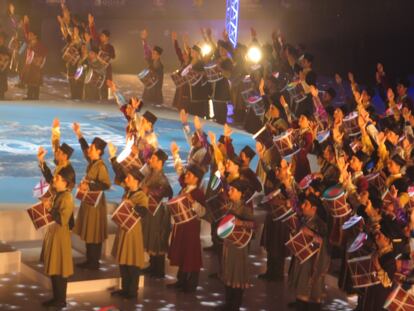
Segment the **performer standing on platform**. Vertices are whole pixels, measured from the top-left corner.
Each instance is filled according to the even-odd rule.
[[[158,46],[154,46],[152,50],[147,41],[148,35],[147,29],[141,32],[141,38],[143,46],[144,52],[144,57],[148,65],[148,69],[157,76],[158,81],[151,89],[145,88],[142,98],[146,102],[148,102],[153,104],[160,105],[163,103],[163,96],[162,91],[164,75],[164,69],[163,65],[161,61],[161,56],[163,52],[162,48]]]
[[[205,199],[203,191],[199,187],[204,174],[203,170],[199,167],[195,165],[189,165],[183,175],[182,172],[181,162],[178,162],[176,168],[177,173],[180,174],[180,183],[182,187],[180,194],[187,195],[192,203],[191,209],[195,211],[197,217],[184,223],[174,224],[168,256],[171,265],[180,267],[177,274],[177,282],[167,285],[167,287],[179,289],[185,292],[194,292],[197,288],[199,276],[199,272],[202,266],[202,257],[200,236],[201,224],[200,217],[204,216],[205,212]],[[179,150],[172,146],[172,150],[173,156],[177,154]]]
[[[165,254],[167,253],[170,233],[171,229],[170,214],[165,204],[160,201],[165,198],[171,199],[173,195],[173,191],[168,180],[163,171],[163,167],[169,156],[162,149],[157,149],[152,155],[147,164],[141,170],[145,176],[145,178],[142,183],[144,191],[155,200],[160,202],[155,214],[149,213],[142,219],[144,238],[144,246],[146,251],[150,257],[150,265],[146,270],[152,277],[161,278],[165,278]]]
[[[42,73],[42,69],[44,65],[46,59],[47,51],[46,49],[39,40],[37,35],[33,31],[29,31],[29,19],[26,15],[24,18],[24,26],[26,39],[28,46],[26,57],[26,63],[23,69],[22,76],[22,80],[27,86],[27,96],[23,99],[34,100],[39,100],[40,87],[43,81]]]
[[[6,35],[4,32],[0,32],[0,100],[4,100],[5,98],[5,93],[8,89],[8,83],[7,79],[8,75],[10,60],[11,57],[9,49],[5,46]]]
[[[73,265],[70,226],[70,219],[74,209],[74,202],[71,190],[73,186],[72,182],[75,178],[72,171],[66,167],[59,171],[53,179],[53,186],[57,193],[53,200],[50,213],[55,222],[48,226],[43,243],[42,251],[42,255],[46,274],[51,277],[53,294],[53,298],[43,303],[43,306],[50,307],[54,307],[58,309],[65,308],[66,304],[67,278],[73,274]]]
[[[99,202],[94,206],[82,201],[75,223],[74,233],[78,234],[82,240],[86,242],[86,261],[78,267],[95,270],[99,269],[99,260],[101,256],[102,244],[107,237],[107,209],[105,196],[103,192]],[[73,127],[74,132],[78,138],[81,148],[88,163],[86,170],[86,175],[80,184],[79,189],[83,191],[104,191],[109,189],[111,185],[108,170],[102,158],[107,143],[100,138],[96,136],[91,145],[88,145],[81,132],[80,124],[74,122]]]
[[[138,286],[139,282],[140,271],[145,265],[143,236],[141,220],[148,214],[148,197],[143,190],[141,186],[144,175],[138,170],[134,170],[124,171],[122,167],[116,160],[116,148],[110,143],[108,146],[109,154],[113,169],[116,175],[116,179],[123,181],[121,185],[124,189],[123,202],[127,200],[133,204],[134,211],[140,218],[133,228],[128,231],[119,227],[115,238],[112,254],[116,259],[119,265],[121,277],[121,289],[111,293],[111,296],[120,296],[128,299],[132,299],[137,297]]]
[[[109,61],[115,59],[115,50],[112,44],[110,44],[110,34],[109,30],[102,30],[99,35],[96,30],[95,25],[94,17],[90,14],[88,16],[89,27],[90,33],[94,41],[98,45],[99,49],[98,53],[101,52],[109,57]],[[100,90],[101,100],[108,100],[108,88],[105,82]],[[110,62],[106,68],[105,77],[105,81],[112,81],[112,66]]]
[[[209,109],[208,98],[210,90],[210,85],[204,76],[204,62],[202,58],[202,52],[200,46],[194,45],[191,49],[191,67],[186,67],[187,70],[190,70],[202,76],[196,84],[190,84],[190,97],[191,101],[187,111],[191,114],[196,115],[202,118],[209,118]]]
[[[244,290],[249,287],[248,251],[249,247],[247,245],[242,248],[238,247],[228,240],[224,240],[222,266],[222,277],[225,287],[225,304],[222,309],[234,311],[239,310],[242,303],[242,299]],[[228,208],[228,212],[236,217],[236,224],[253,230],[254,225],[253,216],[253,210],[246,205],[245,202],[246,197],[243,195],[249,186],[245,181],[237,180],[230,184],[230,187],[228,193],[231,203]]]

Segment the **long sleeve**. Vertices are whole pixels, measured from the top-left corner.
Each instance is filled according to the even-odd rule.
[[[91,36],[94,41],[99,42],[99,36],[96,30],[95,23],[93,23],[89,25],[89,28]]]
[[[88,154],[87,156],[87,151],[89,147],[89,146],[87,142],[84,138],[85,137],[81,137],[80,139],[79,137],[79,142],[83,153],[85,158],[89,163],[90,161]]]
[[[50,169],[44,161],[41,165],[40,163],[39,166],[41,170],[42,174],[45,179],[47,183],[51,184],[52,180],[53,182],[53,177],[52,173]]]
[[[114,97],[116,101],[116,102],[121,109],[124,105],[128,104],[127,103],[124,96],[120,93],[122,92],[117,91],[113,93]]]
[[[89,182],[89,187],[91,191],[104,191],[109,189],[111,185],[109,173],[104,163],[102,161],[99,165],[96,179],[93,180]]]
[[[65,192],[57,195],[59,196],[55,199],[53,209],[52,207],[51,213],[53,220],[60,225],[63,226],[69,225],[69,222],[73,212],[74,206],[73,198],[71,193],[69,192]]]
[[[143,47],[144,53],[144,58],[150,65],[152,62],[152,52],[151,48],[148,43],[147,40],[142,40]]]
[[[180,62],[180,64],[183,64],[184,62],[183,54],[181,48],[179,47],[178,40],[174,40],[174,48],[177,56]]]
[[[112,157],[114,158],[111,158],[111,163],[113,170],[115,174],[115,184],[118,185],[123,185],[123,182],[126,177],[121,165],[117,162],[116,157]]]

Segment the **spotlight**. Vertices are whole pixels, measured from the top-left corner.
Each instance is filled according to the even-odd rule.
[[[254,46],[248,49],[247,55],[247,59],[252,62],[255,63],[261,62],[260,61],[262,57],[262,53],[260,49],[258,47]]]
[[[207,44],[205,44],[201,47],[202,55],[204,56],[209,55],[211,53],[212,49],[211,45]]]

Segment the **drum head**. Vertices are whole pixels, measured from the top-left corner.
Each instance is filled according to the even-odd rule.
[[[93,69],[89,69],[87,73],[86,74],[85,79],[85,83],[89,83],[91,81],[93,74]]]
[[[372,173],[366,176],[366,180],[369,182],[373,180],[379,176],[381,174],[378,172],[374,173]]]
[[[361,248],[364,244],[368,237],[368,235],[364,232],[360,232],[348,249],[347,252],[350,253],[354,252]]]
[[[328,200],[334,200],[339,197],[343,195],[345,191],[342,187],[341,185],[335,185],[325,190],[325,191],[323,194],[323,199]]]
[[[138,75],[139,78],[142,79],[146,77],[149,73],[149,69],[145,69],[141,71]]]
[[[317,139],[319,143],[323,143],[326,139],[328,139],[330,135],[330,131],[328,130],[324,131],[322,131],[317,133]]]
[[[348,114],[348,115],[344,117],[343,121],[348,121],[358,117],[358,113],[355,111],[352,112]]]
[[[83,66],[79,66],[76,70],[74,76],[74,77],[77,81],[82,75],[84,71],[84,67]]]
[[[235,226],[235,220],[236,220],[235,216],[231,215],[227,215],[221,220],[217,229],[217,235],[221,238],[223,239],[230,235],[233,230]]]
[[[395,299],[399,291],[402,290],[401,286],[398,286],[393,290],[387,298],[384,304],[384,309],[388,309],[388,308]],[[406,309],[401,309],[404,310]]]
[[[264,204],[268,202],[274,198],[276,196],[280,194],[281,190],[279,189],[278,189],[274,191],[264,197],[263,198],[261,202],[261,204]]]
[[[352,227],[358,223],[362,220],[362,217],[357,215],[355,215],[353,216],[343,224],[342,229],[346,230]]]
[[[299,188],[302,190],[304,190],[308,188],[313,180],[315,179],[313,174],[309,174],[303,178],[299,183]]]

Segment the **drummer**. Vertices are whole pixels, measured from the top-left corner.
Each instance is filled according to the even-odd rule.
[[[100,199],[96,206],[91,205],[85,202],[82,202],[77,216],[73,232],[77,234],[86,244],[86,261],[77,265],[81,268],[93,270],[98,270],[100,265],[99,261],[101,256],[102,248],[102,243],[106,240],[108,235],[107,230],[107,208],[105,196],[103,193]],[[108,170],[102,158],[107,143],[98,137],[95,137],[91,145],[88,144],[82,134],[80,125],[77,123],[73,123],[73,130],[79,140],[80,145],[88,164],[86,171],[86,175],[80,184],[79,189],[83,191],[104,191],[109,189],[111,184]]]
[[[122,202],[127,201],[132,203],[134,211],[139,217],[139,221],[135,224],[133,228],[127,231],[119,226],[112,250],[112,254],[119,264],[121,279],[121,289],[112,292],[110,296],[120,296],[129,299],[133,299],[137,297],[138,286],[139,282],[140,271],[145,265],[143,235],[141,221],[148,213],[148,197],[140,186],[145,176],[138,170],[123,171],[122,167],[115,161],[116,148],[112,144],[108,144],[109,155],[117,178],[123,180],[122,186],[124,187],[124,192]]]
[[[249,247],[247,245],[242,248],[233,245],[231,241],[224,240],[222,266],[222,279],[225,286],[225,304],[223,307],[224,310],[239,310],[241,306],[244,290],[250,286],[249,278],[248,251]],[[231,203],[228,207],[228,212],[236,217],[236,225],[242,226],[249,229],[254,229],[253,210],[247,207],[245,203],[246,198],[244,194],[248,187],[248,183],[238,180],[231,183],[228,192]]]
[[[268,127],[272,134],[272,135],[276,136],[279,135],[288,129],[288,124],[284,118],[282,116],[281,111],[283,111],[283,109],[278,99],[274,96],[270,99],[270,104],[268,109],[264,116],[264,123]]]
[[[200,187],[204,172],[201,168],[195,165],[188,165],[182,179],[182,188],[179,194],[188,195],[192,204],[191,208],[198,216],[184,223],[174,224],[172,232],[171,241],[168,253],[168,257],[172,266],[178,266],[177,281],[166,286],[186,292],[194,292],[197,288],[200,270],[202,266],[202,259],[200,235],[201,225],[200,217],[205,216],[205,198],[204,193]],[[181,171],[177,171],[178,174],[182,174]]]
[[[54,223],[48,226],[44,239],[42,249],[42,260],[44,264],[45,271],[51,278],[53,294],[53,298],[43,303],[44,307],[53,307],[59,309],[67,307],[66,306],[67,278],[73,274],[73,263],[70,230],[70,219],[74,209],[74,201],[71,193],[72,185],[74,178],[74,172],[67,167],[65,167],[58,172],[53,178],[53,186],[57,193],[53,200],[51,208],[51,213]]]
[[[161,203],[155,214],[148,213],[142,220],[143,229],[144,245],[146,251],[150,257],[150,264],[146,271],[153,277],[160,279],[165,278],[165,255],[168,250],[168,242],[171,230],[170,214],[165,204]],[[167,177],[165,176],[163,168],[169,156],[161,149],[157,149],[152,155],[142,172],[146,176],[142,183],[142,188],[147,195],[151,195],[159,201],[165,198],[171,199],[174,194]]]
[[[151,49],[147,41],[148,37],[148,32],[146,29],[141,32],[141,38],[143,46],[145,59],[148,64],[148,68],[152,73],[156,75],[157,79],[157,83],[149,89],[145,87],[144,92],[142,97],[144,101],[150,103],[150,104],[161,105],[163,104],[163,96],[162,91],[164,75],[164,69],[163,65],[161,61],[161,56],[163,52],[162,48],[158,46],[155,46]]]
[[[301,197],[301,210],[305,221],[302,227],[303,233],[312,236],[317,242],[322,244],[318,254],[314,257],[300,264],[299,260],[294,256],[289,276],[289,284],[295,292],[297,310],[321,310],[321,305],[324,293],[324,279],[329,267],[330,258],[328,254],[328,233],[326,224],[317,216],[317,205],[320,204],[316,197],[312,194]]]

